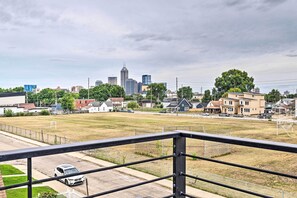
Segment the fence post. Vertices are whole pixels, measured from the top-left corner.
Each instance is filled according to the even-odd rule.
[[[181,155],[186,153],[186,138],[184,137],[178,137],[173,139],[173,151],[174,155],[173,160],[173,175],[174,173],[173,182],[173,189],[174,197],[177,198],[185,198],[186,188],[186,181],[185,176],[181,175],[186,173],[186,161],[185,156]]]

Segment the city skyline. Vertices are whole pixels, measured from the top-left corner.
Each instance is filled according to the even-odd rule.
[[[105,81],[108,76],[115,76],[119,77],[118,72],[123,62],[127,63],[129,70],[133,71],[129,77],[140,81],[141,75],[148,73],[154,76],[154,82],[167,82],[169,89],[175,90],[175,78],[179,77],[179,85],[190,86],[196,91],[210,89],[214,86],[215,79],[223,72],[234,68],[247,71],[249,75],[254,77],[256,86],[260,88],[261,92],[269,92],[272,88],[276,88],[283,92],[287,90],[295,92],[297,85],[296,73],[297,45],[296,34],[297,14],[295,10],[297,2],[292,0],[259,1],[233,0],[204,2],[190,1],[185,2],[171,1],[170,6],[167,2],[151,1],[130,1],[126,2],[114,1],[114,3],[97,2],[83,3],[79,1],[30,1],[12,1],[0,1],[0,43],[0,67],[5,75],[1,76],[0,86],[5,88],[19,86],[26,84],[37,84],[40,88],[61,86],[69,88],[74,85],[88,86],[86,78],[90,77],[94,81],[98,79]]]

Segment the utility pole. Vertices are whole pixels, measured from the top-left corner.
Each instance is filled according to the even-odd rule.
[[[183,99],[183,83],[181,86],[182,95],[181,99]]]
[[[176,94],[178,90],[178,78],[176,76]]]
[[[151,107],[152,109],[152,101],[153,89],[152,88],[153,88],[151,83]]]
[[[88,78],[88,100],[89,98],[90,93],[89,90],[90,82],[90,78]]]

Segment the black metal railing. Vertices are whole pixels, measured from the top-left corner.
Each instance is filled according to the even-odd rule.
[[[297,153],[297,145],[293,144],[243,138],[202,133],[185,131],[174,131],[176,132],[161,133],[128,137],[94,141],[76,143],[33,148],[8,151],[0,152],[0,162],[21,159],[27,159],[27,182],[3,187],[0,187],[0,191],[19,187],[23,186],[27,186],[28,190],[28,197],[32,198],[32,185],[52,181],[79,175],[105,171],[128,166],[161,160],[173,158],[173,170],[172,174],[166,176],[119,188],[86,196],[86,198],[102,196],[158,181],[173,178],[173,193],[165,197],[172,197],[179,198],[200,196],[198,195],[190,195],[186,193],[186,178],[190,178],[201,181],[213,184],[233,190],[252,195],[267,198],[272,196],[266,195],[251,191],[250,189],[243,189],[191,175],[187,174],[186,169],[186,158],[189,157],[197,159],[244,169],[261,172],[293,179],[297,179],[297,176],[248,166],[191,155],[186,153],[186,138],[210,141],[230,144],[264,149],[292,153]],[[173,153],[170,155],[128,163],[90,170],[64,176],[55,177],[32,181],[32,158],[50,155],[94,149],[140,143],[165,139],[173,139]]]

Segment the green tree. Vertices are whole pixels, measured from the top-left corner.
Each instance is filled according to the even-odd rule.
[[[73,111],[75,107],[74,104],[75,99],[74,95],[70,93],[66,93],[61,100],[61,105],[64,110]]]
[[[166,95],[165,93],[167,89],[166,88],[164,84],[162,83],[153,83],[148,86],[148,89],[146,97],[149,99],[154,98],[152,99],[158,102],[159,101],[163,101],[163,99],[164,99]]]
[[[177,92],[178,97],[181,98],[186,98],[188,100],[192,100],[193,96],[193,92],[191,87],[189,86],[184,87],[180,88]]]
[[[202,99],[202,103],[203,102],[207,103],[211,101],[211,94],[210,90],[205,90],[204,95]]]
[[[49,106],[53,104],[55,104],[56,98],[56,94],[55,90],[48,88],[41,90],[39,94],[38,95],[38,100],[39,100],[41,105],[44,106]]]
[[[131,102],[129,102],[127,106],[129,108],[134,110],[135,108],[139,108],[139,106],[137,102],[133,101]]]
[[[280,100],[281,98],[281,93],[276,89],[272,89],[269,93],[265,95],[265,98],[266,102],[274,102],[274,103]]]
[[[79,92],[79,99],[88,99],[88,90],[86,89],[81,89]],[[91,96],[90,98],[92,98]]]
[[[255,86],[254,83],[254,79],[253,77],[249,77],[247,72],[235,69],[231,69],[231,70],[224,72],[223,72],[221,76],[216,78],[215,81],[215,87],[218,93],[219,98],[225,93],[229,91],[232,88],[238,88],[243,92],[251,91]]]

